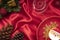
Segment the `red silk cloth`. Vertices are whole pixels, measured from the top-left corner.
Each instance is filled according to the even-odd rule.
[[[38,27],[41,22],[44,21],[44,19],[45,19],[52,16],[59,16],[60,15],[60,11],[59,8],[57,8],[51,4],[52,4],[54,0],[45,0],[47,4],[47,8],[46,11],[44,11],[43,13],[37,12],[33,9],[33,2],[34,0],[21,0],[19,1],[21,8],[20,12],[17,13],[16,12],[12,12],[11,14],[1,19],[0,21],[0,29],[2,29],[2,27],[7,26],[8,25],[8,23],[14,26],[14,30],[18,30],[19,32],[23,32],[25,34],[24,40],[37,40],[37,35],[36,34],[38,34],[38,33],[36,33],[37,32]],[[16,33],[14,32],[13,34]],[[43,0],[44,1],[44,0]],[[56,1],[56,0],[55,0]]]

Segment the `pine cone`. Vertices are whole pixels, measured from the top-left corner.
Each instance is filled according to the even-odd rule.
[[[11,40],[11,36],[10,38],[13,28],[13,27],[9,25],[5,28],[2,28],[1,32],[0,30],[0,40]]]

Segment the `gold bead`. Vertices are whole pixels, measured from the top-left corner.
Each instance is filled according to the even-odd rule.
[[[9,6],[13,7],[17,5],[16,4],[14,0],[10,0],[12,1],[7,2],[8,6]]]

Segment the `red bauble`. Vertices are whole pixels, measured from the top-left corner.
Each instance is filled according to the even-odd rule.
[[[1,16],[2,15],[6,15],[7,14],[7,10],[5,8],[1,8],[0,11]]]

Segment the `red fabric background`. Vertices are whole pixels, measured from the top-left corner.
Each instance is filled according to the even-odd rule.
[[[56,9],[52,4],[51,6],[52,1],[55,1],[53,0],[44,0],[47,1],[47,6],[48,6],[46,11],[43,13],[36,12],[33,8],[32,4],[33,6],[33,0],[21,0],[19,1],[21,8],[20,12],[16,13],[17,12],[12,12],[11,14],[6,17],[4,17],[4,18],[0,20],[0,30],[3,26],[7,26],[8,23],[14,26],[14,30],[18,30],[19,32],[23,32],[25,35],[24,40],[37,40],[37,37],[36,32],[39,24],[45,19],[52,16],[59,16],[60,14],[59,15],[60,11],[57,7]],[[15,33],[14,31],[13,35]]]

